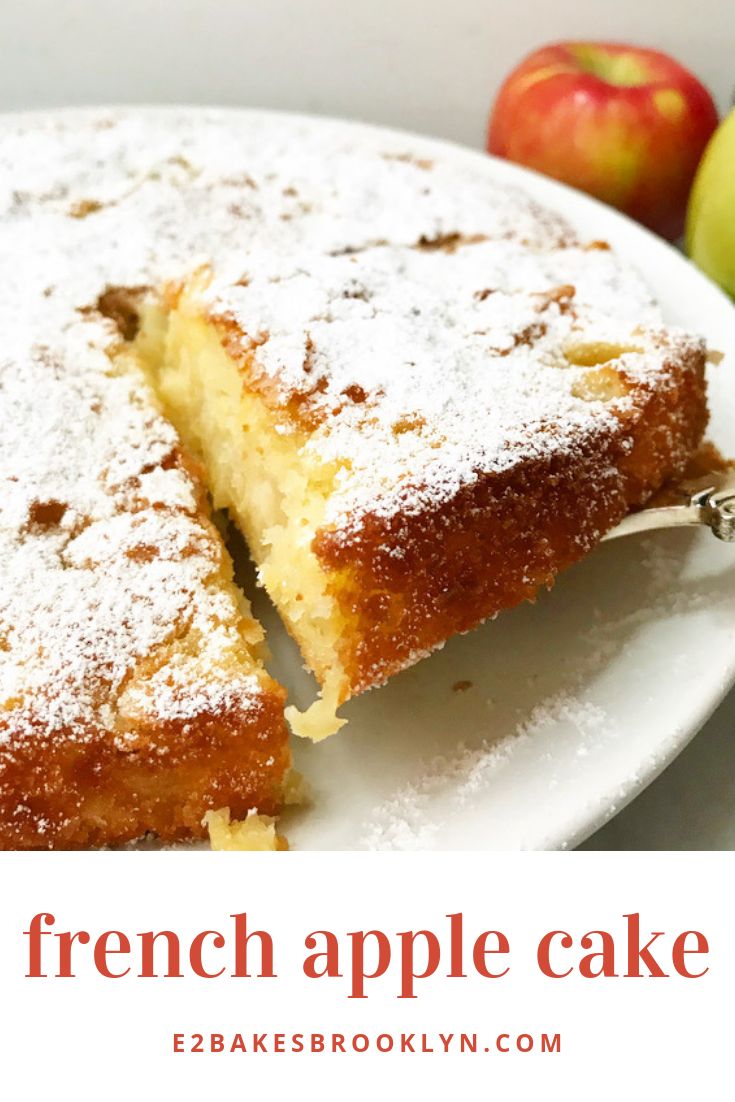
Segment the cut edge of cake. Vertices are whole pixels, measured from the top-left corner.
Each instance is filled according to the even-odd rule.
[[[319,697],[304,713],[289,705],[285,714],[294,733],[317,741],[338,731],[346,721],[336,715],[338,707],[351,695],[349,678],[339,661],[340,641],[350,625],[334,591],[337,578],[325,574],[312,547],[336,473],[335,464],[303,461],[306,432],[298,430],[288,409],[282,412],[242,386],[242,374],[222,342],[222,333],[200,313],[198,291],[207,281],[206,273],[198,273],[187,287],[170,288],[165,298],[165,323],[160,303],[143,308],[139,348],[159,397],[188,445],[206,469],[209,489],[215,509],[226,509],[246,539],[262,583],[321,686]],[[159,340],[165,327],[163,348]]]

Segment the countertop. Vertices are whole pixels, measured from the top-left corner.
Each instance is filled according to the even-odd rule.
[[[733,690],[704,727],[667,770],[626,808],[587,841],[581,848],[591,850],[609,849],[622,850],[735,849],[735,690]]]

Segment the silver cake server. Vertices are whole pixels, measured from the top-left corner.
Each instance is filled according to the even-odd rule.
[[[647,508],[628,515],[622,522],[603,537],[603,542],[639,532],[681,527],[708,527],[718,539],[728,542],[735,542],[735,474],[731,471],[707,489],[696,492],[687,503]]]

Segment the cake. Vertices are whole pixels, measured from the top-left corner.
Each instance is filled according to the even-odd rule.
[[[154,372],[157,389],[188,443],[204,460],[215,502],[228,510],[246,537],[264,585],[322,687],[322,698],[305,713],[287,712],[295,732],[318,739],[340,728],[339,705],[439,647],[450,637],[534,595],[684,465],[705,428],[702,345],[697,341],[666,330],[641,285],[608,249],[567,241],[540,250],[516,239],[490,240],[478,237],[446,246],[380,246],[336,256],[313,257],[291,275],[253,273],[231,285],[202,270],[170,295],[166,349]]]
[[[0,123],[0,252],[14,259],[0,301],[4,341],[0,370],[0,551],[4,583],[0,601],[0,843],[7,848],[115,844],[152,831],[165,840],[202,835],[207,811],[247,821],[267,822],[280,809],[289,762],[282,691],[265,672],[262,633],[232,578],[232,564],[210,511],[224,509],[243,531],[265,587],[322,686],[322,696],[305,714],[286,712],[296,732],[318,738],[339,729],[338,707],[490,616],[534,595],[686,465],[706,423],[702,341],[667,327],[637,275],[601,242],[581,242],[567,223],[515,190],[493,184],[477,157],[441,157],[419,140],[332,124],[221,111],[80,111]]]

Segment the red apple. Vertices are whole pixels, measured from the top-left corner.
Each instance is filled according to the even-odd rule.
[[[531,53],[508,77],[501,88],[490,117],[487,151],[550,175],[611,204],[671,240],[682,234],[688,194],[702,153],[718,122],[717,111],[709,91],[685,68],[662,52],[619,44],[591,42],[567,42],[548,46]]]

